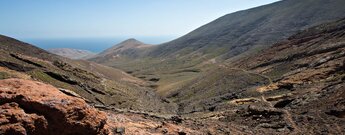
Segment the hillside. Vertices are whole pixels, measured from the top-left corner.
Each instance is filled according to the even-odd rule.
[[[87,59],[97,54],[94,53],[86,50],[82,50],[67,48],[55,48],[53,49],[48,49],[47,51],[54,54],[68,58],[73,59]]]
[[[209,112],[214,116],[218,116],[220,121],[248,125],[255,129],[255,133],[279,132],[279,134],[295,133],[300,134],[338,134],[344,132],[344,112],[345,60],[345,19],[335,22],[324,24],[308,29],[290,37],[286,40],[282,41],[263,51],[256,55],[249,56],[236,62],[223,63],[210,72],[194,80],[177,90],[169,96],[173,101],[178,103],[180,113],[187,113],[188,116],[199,116],[204,114],[200,112]],[[332,127],[339,127],[337,130]]]
[[[141,111],[156,111],[169,112],[173,111],[173,105],[165,102],[164,99],[156,95],[150,87],[151,84],[136,78],[122,71],[87,61],[81,61],[73,60],[55,55],[29,44],[5,36],[1,36],[0,43],[0,79],[13,78],[21,78],[41,81],[52,85],[58,88],[71,90],[87,99],[90,103],[94,105],[111,106],[123,109],[130,109]]]
[[[275,3],[247,10],[237,12],[226,15],[193,31],[182,37],[168,43],[164,44],[157,48],[149,55],[154,56],[160,56],[181,57],[186,55],[190,55],[187,57],[193,57],[191,54],[197,55],[195,57],[213,57],[223,55],[224,60],[241,54],[252,49],[263,47],[267,47],[280,40],[286,38],[299,31],[312,26],[344,17],[345,8],[341,5],[345,4],[344,0],[284,0]]]
[[[148,52],[154,48],[154,46],[141,42],[133,38],[129,39],[128,39],[107,49],[100,53],[90,58],[89,59],[89,60],[99,62],[97,63],[102,63],[105,65],[112,65],[115,63],[120,63],[120,64],[125,61],[131,60],[134,58],[136,58],[147,55]],[[109,63],[110,64],[105,64],[105,63]]]
[[[85,131],[108,134],[134,134],[138,133],[145,134],[226,134],[341,134],[345,132],[344,118],[345,114],[345,95],[344,91],[345,81],[345,19],[316,26],[305,30],[275,44],[271,48],[243,58],[235,62],[229,61],[211,66],[202,72],[191,70],[175,73],[177,74],[196,73],[201,74],[190,79],[172,91],[165,93],[169,99],[160,98],[153,91],[145,86],[147,82],[112,68],[85,61],[77,61],[59,57],[38,48],[10,38],[2,37],[3,42],[0,51],[0,79],[5,79],[0,81],[0,108],[7,111],[0,112],[4,117],[0,117],[0,133],[12,134],[17,133],[56,134],[53,129],[63,127],[67,131],[59,131],[63,134],[77,133]],[[45,60],[24,53],[19,49],[13,50],[9,53],[8,45],[17,46],[26,50],[31,49],[49,57]],[[174,102],[179,106],[176,112],[173,104],[168,102]],[[53,86],[47,85],[40,82],[52,84]],[[11,122],[17,124],[9,124],[5,121]],[[22,78],[20,79],[7,79],[8,78]],[[49,62],[54,58],[55,62]],[[150,81],[160,80],[156,78]],[[75,128],[84,130],[73,130]],[[31,81],[37,80],[42,82]],[[92,107],[85,103],[89,103]]]
[[[221,17],[175,40],[152,48],[150,52],[145,55],[148,57],[163,59],[176,59],[180,61],[187,60],[195,61],[197,59],[209,60],[215,57],[223,59],[228,59],[242,54],[266,48],[280,40],[284,39],[301,30],[323,23],[340,19],[344,17],[345,7],[344,9],[345,2],[342,0],[284,0],[275,3],[233,13]],[[143,58],[138,54],[136,58]],[[122,65],[115,65],[120,67]],[[107,61],[113,61],[111,59]]]
[[[177,39],[160,45],[149,45],[134,39],[129,39],[85,60],[76,60],[60,56],[15,39],[0,35],[0,134],[10,135],[15,134],[67,134],[139,134],[206,135],[253,134],[274,135],[345,134],[345,0],[282,0],[277,2],[259,7],[228,14]]]
[[[32,56],[38,58],[51,61],[56,60],[57,56],[52,54],[42,49],[36,47],[27,43],[19,41],[13,38],[2,35],[0,35],[0,42],[1,44],[0,49],[3,51],[16,53],[20,53],[26,55]],[[26,51],[29,50],[31,51]]]
[[[131,54],[135,54],[135,52],[130,52],[133,50],[143,48],[150,47],[150,45],[146,44],[143,43],[133,38],[129,39],[128,39],[118,44],[117,44],[110,48],[98,54],[96,57],[99,57],[112,55],[116,56],[117,55],[128,55],[130,57],[138,57],[136,56],[131,56]]]
[[[240,11],[226,15],[199,28],[173,41],[159,45],[148,47],[144,49],[131,49],[125,53],[119,53],[114,52],[111,57],[99,56],[89,60],[105,65],[121,69],[135,76],[147,80],[156,79],[155,84],[160,94],[165,96],[170,92],[182,86],[187,82],[201,76],[205,72],[216,63],[221,63],[226,60],[233,62],[268,48],[275,43],[287,38],[292,35],[297,33],[302,30],[322,23],[338,20],[344,17],[345,7],[344,9],[345,1],[341,0],[285,0],[251,9]],[[116,57],[118,53],[122,57]]]

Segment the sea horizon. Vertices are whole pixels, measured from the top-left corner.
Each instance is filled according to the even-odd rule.
[[[67,48],[83,50],[87,50],[91,52],[98,53],[103,51],[125,40],[130,39],[127,37],[117,37],[111,38],[113,37],[92,37],[90,38],[20,38],[20,40],[27,43],[32,44],[38,47],[46,50],[50,49],[59,48]],[[130,37],[136,39],[147,44],[158,45],[172,40],[176,37],[168,36],[163,36],[161,37]]]

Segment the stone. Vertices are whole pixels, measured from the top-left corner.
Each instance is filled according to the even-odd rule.
[[[108,130],[104,128],[107,120],[107,115],[103,112],[97,110],[88,105],[85,101],[79,98],[69,96],[61,92],[56,88],[50,85],[30,80],[12,79],[8,79],[4,80],[0,80],[0,134],[10,135],[15,134],[24,135],[28,134],[43,135],[59,135],[82,134],[108,134]]]

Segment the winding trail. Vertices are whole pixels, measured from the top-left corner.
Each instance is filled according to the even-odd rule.
[[[236,70],[244,72],[248,74],[258,75],[259,76],[264,78],[268,80],[268,83],[266,87],[267,87],[273,84],[273,80],[268,76],[251,71],[246,70],[244,69],[229,67],[226,65],[222,65],[224,64],[218,66],[220,66],[221,67],[232,70]],[[292,132],[296,134],[300,133],[300,130],[297,125],[294,121],[290,112],[286,109],[281,108],[281,109],[284,113],[284,117],[285,121],[286,121],[291,124],[291,125],[295,130]],[[269,105],[270,108],[275,108],[271,102],[267,101],[264,95],[262,93],[261,96],[261,101]]]

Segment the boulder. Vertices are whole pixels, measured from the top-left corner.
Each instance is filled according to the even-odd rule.
[[[17,79],[8,79],[4,80],[0,80],[0,134],[6,134],[10,135],[19,134],[27,135],[25,134],[44,135],[67,135],[76,134],[74,135],[83,134],[83,135],[90,134],[107,134],[110,132],[105,127],[107,119],[107,115],[103,112],[97,110],[89,105],[82,99],[66,95],[53,86],[34,81]]]

